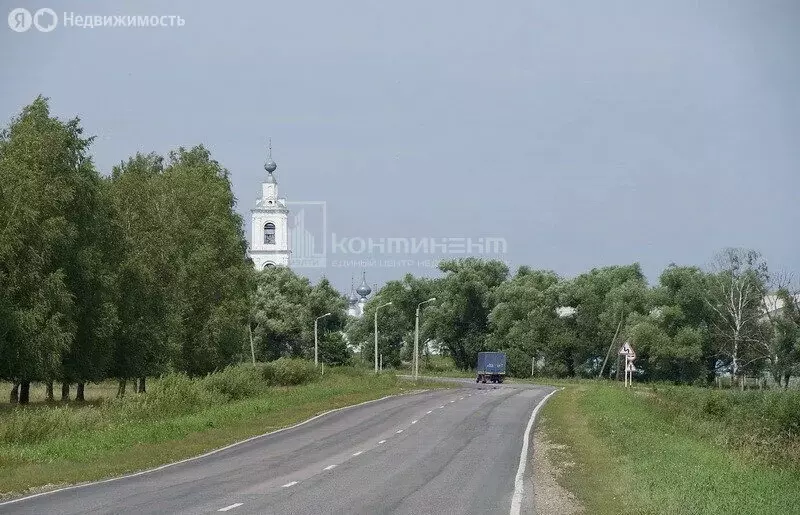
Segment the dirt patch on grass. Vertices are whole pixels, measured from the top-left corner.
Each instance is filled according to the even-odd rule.
[[[586,512],[573,494],[558,484],[558,477],[575,465],[571,462],[561,462],[554,451],[564,448],[566,446],[550,443],[540,431],[533,431],[533,465],[534,475],[533,480],[534,512],[539,514],[558,515],[572,515]]]

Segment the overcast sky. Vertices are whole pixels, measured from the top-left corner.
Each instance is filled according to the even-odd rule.
[[[52,8],[60,15],[179,15],[187,21],[183,27],[64,27],[62,22],[51,32],[0,30],[0,115],[4,124],[39,93],[47,95],[57,116],[80,116],[88,132],[98,136],[92,152],[102,173],[137,151],[165,153],[172,148],[203,143],[229,172],[244,217],[260,192],[267,138],[272,137],[281,194],[292,200],[326,200],[328,229],[339,237],[506,238],[508,251],[501,256],[514,268],[524,264],[570,276],[597,266],[640,262],[652,282],[669,262],[704,265],[725,245],[759,249],[773,268],[800,271],[800,2],[792,0],[622,1],[417,1],[277,2],[117,1],[35,2],[2,0],[4,18],[13,7]],[[333,266],[333,261],[363,258],[367,255],[329,255],[327,270],[298,270],[314,279],[324,272],[344,291],[360,268]],[[417,267],[377,266],[366,270],[370,283],[433,270]],[[371,256],[377,260],[436,258],[437,255]]]

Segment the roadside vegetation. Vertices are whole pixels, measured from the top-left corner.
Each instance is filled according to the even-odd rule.
[[[79,118],[63,120],[51,115],[49,100],[39,96],[0,132],[0,380],[9,394],[0,411],[0,490],[20,491],[31,486],[103,477],[183,457],[299,420],[325,409],[406,389],[392,376],[373,377],[374,315],[380,305],[378,350],[385,369],[410,373],[418,308],[421,374],[471,377],[479,351],[505,351],[511,378],[619,378],[625,363],[617,351],[626,340],[636,349],[635,381],[655,385],[626,392],[598,383],[579,384],[554,397],[548,423],[587,467],[572,475],[577,489],[593,484],[612,494],[587,505],[604,509],[636,503],[651,511],[678,503],[694,480],[713,501],[689,506],[699,512],[785,507],[796,500],[797,393],[790,390],[800,370],[800,289],[789,273],[770,269],[758,251],[724,248],[709,267],[670,264],[651,285],[638,263],[600,267],[569,278],[523,265],[513,272],[503,261],[468,258],[441,261],[437,278],[407,276],[387,282],[366,301],[362,318],[347,316],[348,299],[324,278],[315,283],[284,266],[254,271],[228,172],[203,145],[125,157],[111,170],[97,170],[91,156],[92,137],[85,135]],[[744,389],[748,378],[771,392],[723,392],[688,388],[726,383]],[[306,360],[314,358],[314,323],[318,320],[319,360],[332,371],[322,379]],[[630,478],[640,479],[629,495],[611,480],[624,484]],[[758,505],[768,485],[779,495]],[[674,484],[662,482],[661,469],[675,475]]]
[[[373,363],[374,313],[380,304],[378,349],[385,368],[398,369],[412,360],[417,307],[420,312],[420,343],[425,365],[435,374],[438,368],[428,360],[433,355],[448,356],[464,376],[474,367],[480,350],[506,351],[510,376],[615,377],[624,365],[616,351],[627,340],[637,351],[636,379],[708,386],[727,376],[740,385],[746,377],[766,378],[787,387],[800,366],[800,290],[788,272],[770,270],[758,251],[725,248],[709,268],[671,264],[650,285],[638,263],[597,268],[570,278],[524,266],[512,272],[503,261],[468,258],[441,261],[438,278],[407,276],[387,282],[366,301],[363,318],[347,316],[348,299],[324,278],[314,284],[285,266],[254,271],[228,172],[203,145],[175,149],[165,156],[152,153],[121,157],[119,166],[100,172],[91,160],[92,137],[86,136],[79,118],[63,120],[51,115],[48,99],[37,96],[0,134],[0,371],[0,380],[11,382],[10,402],[29,403],[32,383],[44,383],[48,399],[85,399],[85,385],[115,379],[121,397],[133,380],[136,393],[147,390],[146,379],[177,371],[196,378],[248,360],[267,362],[281,357],[312,358],[314,321],[319,319],[319,357],[327,365],[350,364],[355,351],[364,363]]]
[[[800,399],[798,392],[717,390],[687,387],[642,386],[626,389],[600,381],[585,381],[571,384],[551,398],[543,410],[538,426],[548,441],[554,444],[560,483],[577,496],[589,513],[659,514],[664,513],[744,513],[775,514],[794,513],[800,505]]]
[[[267,364],[237,366],[193,380],[182,373],[173,373],[152,381],[147,393],[116,398],[112,387],[105,390],[112,395],[84,403],[43,403],[4,409],[0,417],[0,495],[18,494],[37,487],[58,485],[102,478],[133,471],[196,455],[242,439],[288,426],[327,410],[381,397],[410,391],[418,387],[391,374],[378,375],[347,367],[326,368],[324,375],[308,361],[281,359]]]

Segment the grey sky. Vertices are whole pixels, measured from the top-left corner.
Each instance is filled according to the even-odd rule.
[[[3,18],[12,7],[47,8],[79,15],[181,15],[187,22],[182,28],[59,28],[49,33],[0,31],[4,65],[0,71],[0,113],[4,123],[41,92],[50,98],[58,116],[79,115],[88,131],[98,136],[93,153],[102,172],[137,151],[158,151],[204,143],[230,172],[244,217],[259,192],[268,137],[272,137],[281,193],[291,200],[327,200],[329,230],[345,237],[506,237],[511,268],[526,264],[570,276],[596,266],[640,262],[652,281],[669,262],[704,265],[723,246],[747,246],[762,251],[772,267],[800,271],[800,202],[800,1],[571,1],[237,2],[35,2],[3,0]],[[430,270],[419,268],[368,268],[371,283]],[[358,269],[329,267],[326,274],[343,290]]]

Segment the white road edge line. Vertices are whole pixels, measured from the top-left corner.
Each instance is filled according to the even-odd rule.
[[[325,471],[330,470],[336,467],[337,466],[335,463],[324,468]]]
[[[363,451],[359,451],[357,452],[352,454],[352,456],[358,456],[363,453]]]
[[[282,485],[282,488],[287,488],[295,485],[298,484],[298,481],[292,481],[292,482]]]
[[[217,511],[221,512],[225,512],[235,508],[243,505],[243,503],[235,503],[233,504],[217,510]]]
[[[204,458],[251,441],[293,429],[308,423],[332,413],[368,404],[382,401],[391,398],[409,394],[397,394],[395,395],[388,395],[381,398],[367,401],[361,403],[334,409],[327,411],[291,426],[245,439],[215,450],[210,451],[204,454],[165,464],[154,468],[148,469],[131,474],[96,481],[77,484],[22,497],[16,499],[0,502],[0,507],[55,493],[131,478],[158,471],[177,465]]]
[[[528,454],[529,440],[529,436],[534,422],[539,410],[549,398],[559,390],[554,390],[544,397],[534,408],[525,430],[519,464],[515,480],[515,486],[509,515],[520,515],[524,483],[524,476]]]

